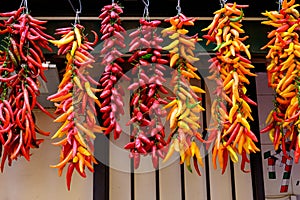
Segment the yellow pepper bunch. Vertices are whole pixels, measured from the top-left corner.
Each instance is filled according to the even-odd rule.
[[[213,166],[217,169],[217,156],[219,165],[224,174],[229,156],[234,163],[238,162],[238,154],[242,155],[242,170],[244,171],[245,163],[248,162],[247,154],[259,151],[254,142],[257,142],[257,138],[251,130],[249,120],[253,120],[251,113],[251,104],[255,106],[257,104],[246,95],[247,90],[246,85],[249,84],[248,76],[257,76],[250,70],[255,67],[251,63],[251,55],[249,49],[250,45],[245,45],[244,42],[249,36],[240,37],[245,32],[242,27],[242,22],[244,14],[243,9],[249,5],[239,5],[235,3],[227,3],[219,10],[214,12],[215,15],[211,24],[206,28],[201,31],[209,31],[203,38],[207,39],[207,45],[211,42],[215,43],[216,47],[212,50],[216,52],[214,57],[208,61],[212,63],[209,68],[211,74],[208,78],[216,83],[216,88],[214,92],[215,97],[213,100],[211,110],[211,122],[209,129],[208,144],[213,144]]]
[[[266,58],[271,60],[267,67],[268,81],[268,85],[275,91],[275,108],[271,110],[266,120],[266,127],[260,131],[262,133],[269,132],[270,139],[273,143],[275,151],[281,146],[285,155],[286,155],[286,147],[287,143],[291,143],[290,148],[295,150],[295,161],[298,163],[300,151],[299,147],[300,143],[300,137],[299,133],[300,127],[299,91],[300,87],[299,72],[300,63],[299,60],[300,56],[299,29],[300,31],[299,14],[297,8],[300,4],[295,4],[295,0],[288,1],[284,0],[282,3],[280,11],[267,11],[261,14],[269,18],[261,23],[267,25],[274,27],[275,28],[266,35],[270,40],[262,49],[269,49]]]
[[[86,166],[92,173],[94,171],[93,167],[93,163],[97,163],[93,155],[93,148],[92,141],[96,137],[94,132],[103,132],[102,128],[96,124],[96,115],[95,102],[100,107],[100,103],[95,95],[98,89],[91,87],[91,84],[98,84],[89,74],[88,70],[94,66],[90,65],[94,62],[94,58],[89,52],[96,43],[98,38],[96,33],[94,32],[96,38],[94,42],[88,42],[83,32],[84,28],[81,24],[77,24],[72,27],[69,27],[56,29],[56,34],[61,35],[62,38],[58,40],[48,40],[53,44],[59,48],[58,54],[66,55],[66,70],[58,87],[58,91],[48,97],[48,100],[52,101],[56,107],[55,113],[59,116],[53,121],[56,122],[63,124],[51,138],[64,138],[52,145],[61,146],[60,161],[57,165],[51,165],[50,167],[59,169],[59,176],[61,176],[62,172],[66,165],[68,165],[68,169],[66,174],[67,186],[68,190],[70,190],[71,178],[75,168],[82,177],[86,177],[85,170]]]
[[[199,60],[194,54],[194,50],[199,39],[197,35],[189,36],[185,35],[189,32],[184,26],[193,26],[196,19],[187,17],[181,13],[176,16],[165,20],[172,25],[161,32],[163,37],[167,36],[172,40],[170,44],[162,48],[170,52],[170,67],[173,68],[171,84],[173,88],[173,93],[176,95],[171,102],[166,105],[164,109],[171,108],[167,116],[167,120],[170,121],[170,130],[171,128],[170,140],[172,139],[169,149],[164,161],[168,160],[174,151],[179,152],[180,156],[180,164],[185,163],[188,170],[192,172],[191,163],[191,159],[193,159],[194,168],[200,176],[200,174],[198,166],[198,162],[203,165],[199,147],[196,142],[197,138],[202,140],[202,135],[198,132],[201,127],[200,124],[200,114],[204,109],[201,105],[201,98],[195,93],[205,93],[200,87],[190,85],[190,80],[195,79],[200,80],[200,77],[196,74],[197,68],[192,64]]]

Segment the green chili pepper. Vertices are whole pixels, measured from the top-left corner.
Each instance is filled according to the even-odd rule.
[[[222,43],[216,46],[213,50],[213,51],[217,51],[225,42],[222,42]]]
[[[232,22],[236,22],[242,19],[244,15],[243,11],[241,8],[241,12],[240,16],[228,19]]]
[[[140,58],[146,59],[150,59],[152,56],[152,54],[147,54],[145,55],[144,55]]]

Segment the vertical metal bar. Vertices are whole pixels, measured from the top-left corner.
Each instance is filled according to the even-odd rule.
[[[133,159],[131,159],[131,168],[130,166],[131,170],[131,174],[130,178],[131,186],[131,200],[135,200],[135,188],[134,173],[134,166]]]
[[[130,181],[131,189],[130,187],[131,193],[130,191],[131,195],[131,200],[135,200],[135,176],[134,169],[135,171],[134,166],[134,159],[132,158],[130,162],[130,171],[131,175],[130,176]],[[133,108],[134,107],[130,106],[130,113],[129,115],[131,119],[131,113],[133,112]],[[130,126],[130,133],[131,133],[133,129],[131,124]],[[128,91],[130,92],[130,96],[131,98],[133,94],[133,92],[132,91]],[[133,140],[134,139],[130,139],[131,143]],[[130,80],[130,85],[132,82],[132,80]],[[130,97],[130,101],[129,101],[130,103],[131,99]]]
[[[159,170],[158,168],[155,172],[155,177],[156,191],[156,200],[160,200],[160,184],[159,177],[160,179],[159,174]]]
[[[94,142],[95,150],[95,156],[97,160],[98,164],[94,165],[93,182],[93,199],[96,200],[109,200],[109,144],[108,139],[106,136],[102,135],[98,135]]]
[[[262,156],[260,152],[256,153],[251,153],[250,156],[251,177],[252,178],[253,198],[253,199],[258,200],[264,200],[265,198],[264,183],[263,177]],[[252,126],[252,130],[256,135],[258,141],[255,145],[260,149],[261,149],[260,136],[259,129],[259,125],[258,110],[256,106],[252,106],[252,115],[255,120],[250,122],[251,128]],[[255,79],[256,78],[252,77],[248,79],[252,84],[250,85],[249,92],[249,97],[256,102],[257,102],[256,83]],[[263,65],[261,66],[255,66],[259,68],[261,67],[264,68],[264,64],[256,64],[259,65]]]
[[[236,200],[236,194],[235,181],[234,166],[233,162],[230,160],[230,165],[231,181],[231,188],[232,196],[232,200]]]
[[[206,182],[206,186],[207,200],[211,200],[210,187],[210,179],[209,162],[208,152],[205,147],[205,168]],[[203,132],[202,134],[204,138],[207,134],[207,130],[206,132],[207,126],[207,121],[206,110],[204,110],[203,113],[203,123],[202,121],[203,128]],[[204,94],[202,94],[202,105],[206,106],[206,95]],[[204,78],[202,75],[201,80],[201,88],[204,89],[205,89],[205,85]]]
[[[205,161],[205,168],[206,182],[206,186],[207,200],[211,200],[210,185],[210,176],[209,172],[210,174],[209,167],[209,159],[207,151],[204,152],[206,152]]]
[[[184,168],[184,164],[180,164],[181,179],[181,199],[184,200],[185,200],[185,181]]]

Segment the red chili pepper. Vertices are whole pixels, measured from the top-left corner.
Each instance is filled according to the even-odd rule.
[[[134,152],[133,153],[134,158],[133,156],[134,162],[134,169],[137,169],[139,167],[140,161],[140,153]]]
[[[297,119],[298,119],[299,115],[300,115],[300,111],[298,111],[298,112],[289,118],[284,120],[286,122],[291,122]]]
[[[251,64],[251,61],[248,59],[239,54],[235,54],[239,57],[240,61],[250,64]]]
[[[101,100],[102,99],[106,98],[111,95],[111,90],[104,90],[100,95]]]
[[[143,118],[141,121],[140,125],[143,126],[150,126],[152,124],[151,121],[147,120],[148,119]]]
[[[1,165],[0,167],[1,169],[2,174],[4,169],[5,164],[4,166],[6,160],[8,156],[8,153],[10,148],[7,144],[6,146],[4,146],[2,154]]]
[[[111,106],[109,105],[107,106],[105,106],[100,109],[100,112],[103,113],[111,111]]]
[[[162,64],[168,64],[169,61],[165,59],[159,58],[157,59],[157,63]]]
[[[39,92],[39,88],[36,83],[32,78],[28,76],[27,78],[26,76],[26,83],[30,85],[29,86],[35,91],[33,92]]]
[[[246,129],[244,129],[245,134],[252,140],[255,142],[258,142],[258,140],[255,134],[250,130],[249,131],[246,127]]]
[[[157,134],[156,133],[155,137],[161,144],[165,146],[166,144],[167,146],[167,144],[162,136],[163,135]]]
[[[149,112],[149,108],[144,104],[142,102],[139,106],[141,111],[144,113]]]
[[[288,157],[288,155],[286,149],[286,144],[285,137],[282,137],[281,140],[281,148],[283,153],[283,157],[284,155],[287,159]]]
[[[205,39],[209,40],[213,42],[215,42],[215,37],[214,37],[210,35],[203,35],[202,37]]]
[[[220,173],[224,174],[226,170],[228,162],[228,158],[229,158],[228,154],[228,150],[226,149],[224,149],[223,154],[223,165],[222,172]]]
[[[251,171],[249,170],[245,170],[245,166],[246,162],[249,163],[250,162],[248,158],[247,157],[246,151],[243,149],[242,152],[242,157],[241,166],[241,170],[246,173],[249,173]]]
[[[24,100],[24,103],[28,113],[29,111],[31,114],[31,108],[30,110],[31,106],[29,100],[29,95],[27,89],[25,89],[24,85],[22,85],[23,87],[22,86],[23,92],[24,98],[23,96]]]
[[[14,121],[14,120],[12,116],[14,116],[13,113],[11,105],[5,98],[3,101],[2,99],[2,101],[5,106],[5,109],[6,107],[8,111],[10,116],[11,116],[12,120],[13,123]]]
[[[165,158],[166,153],[164,152],[164,148],[160,149],[161,148],[157,149],[157,153],[160,158],[163,159]]]
[[[257,106],[257,103],[248,97],[248,96],[244,94],[240,96],[243,98],[241,99],[243,99],[248,103],[252,105]]]
[[[282,119],[281,119],[277,116],[280,114],[275,111],[273,111],[272,115],[274,120],[277,122],[281,122],[284,120]]]
[[[196,156],[193,156],[193,163],[195,170],[200,177],[201,175],[201,173],[199,169],[198,162]]]
[[[260,133],[264,133],[268,132],[274,128],[274,123],[270,123],[269,125],[264,128],[260,130]]]
[[[139,148],[137,148],[137,152],[143,154],[143,155],[147,155],[148,151],[146,151],[150,148],[149,147],[151,148],[149,144],[149,146],[145,146],[143,145]]]
[[[137,106],[138,100],[139,102],[140,96],[136,93],[135,93],[132,99],[131,98],[131,102],[130,105],[133,106]]]
[[[75,166],[75,164],[71,162],[68,164],[67,174],[66,172],[66,178],[67,188],[70,192],[70,188],[72,176]]]
[[[80,175],[81,177],[86,178],[87,177],[85,172],[84,169],[81,173],[79,166],[78,161],[75,165],[76,172],[77,171]]]
[[[275,129],[274,136],[274,140],[273,143],[275,147],[279,141],[278,141],[280,137],[281,131],[280,130],[280,126],[276,126]]]
[[[3,127],[0,125],[1,126],[0,133],[5,133],[9,131],[13,126],[13,124],[9,124],[7,127]]]
[[[55,117],[48,111],[37,101],[36,104],[37,107],[43,112],[53,119],[57,118]]]
[[[287,31],[288,28],[290,28],[289,24],[285,24],[281,26],[276,29],[276,32],[283,32]]]
[[[156,146],[152,146],[152,162],[154,169],[157,169],[158,167],[158,159],[159,161],[157,154]]]
[[[124,147],[124,149],[134,149],[135,147],[135,141],[127,143]]]
[[[159,90],[164,94],[168,94],[168,90],[166,89],[165,88],[163,85],[159,85]]]
[[[239,124],[241,123],[238,123],[233,130],[228,140],[227,140],[225,145],[223,146],[226,147],[232,143],[236,137],[239,131],[241,125]]]
[[[0,77],[0,82],[9,82],[15,80],[18,76],[18,74],[14,74],[16,75],[13,75],[9,77],[5,78],[6,77]]]
[[[151,143],[148,137],[141,133],[140,133],[138,137],[146,146],[149,146]]]

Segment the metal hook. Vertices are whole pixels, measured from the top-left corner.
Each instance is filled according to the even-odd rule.
[[[80,13],[82,13],[78,10],[77,9],[76,14],[74,24],[80,23],[79,16]]]
[[[221,9],[222,8],[223,8],[227,1],[228,0],[220,0]]]
[[[279,4],[278,7],[278,12],[281,10],[282,6],[282,0],[279,0],[278,3]]]
[[[150,3],[150,1],[148,0],[142,0],[145,6],[143,14],[143,18],[147,19],[148,21],[149,17],[149,8],[148,10]]]
[[[181,12],[180,1],[181,0],[178,0],[176,8],[178,16]]]
[[[22,0],[21,5],[20,3],[20,7],[24,6],[27,14],[28,12],[28,5],[27,0]]]
[[[71,5],[72,8],[76,15],[75,16],[75,20],[74,24],[77,24],[79,21],[79,13],[80,15],[82,11],[82,7],[81,0],[78,0],[79,4],[79,11],[77,8],[76,10],[74,6],[71,1],[72,0],[68,0],[70,5]]]

